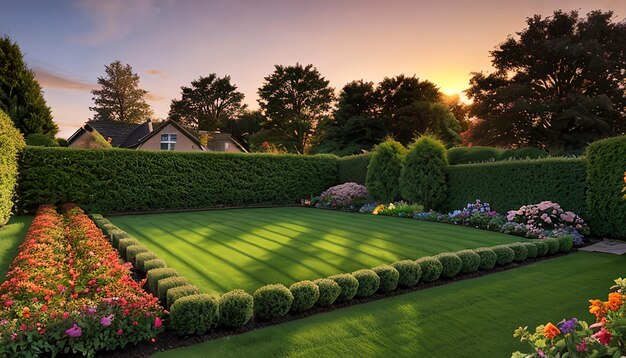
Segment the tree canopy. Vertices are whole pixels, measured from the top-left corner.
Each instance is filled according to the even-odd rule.
[[[54,122],[50,108],[46,104],[40,84],[36,81],[33,71],[28,68],[24,60],[19,45],[5,36],[0,39],[0,109],[8,114],[17,129],[25,136],[32,134],[44,134],[51,138],[58,132],[58,127]]]
[[[238,117],[246,107],[242,102],[244,98],[244,94],[238,91],[236,86],[231,83],[231,76],[218,77],[214,72],[206,77],[202,77],[191,82],[191,87],[181,87],[182,98],[179,100],[172,100],[169,113],[169,117],[173,120],[190,127],[201,130],[213,131],[219,128],[222,123],[226,123]]]
[[[490,73],[474,73],[467,94],[474,101],[469,113],[477,118],[467,139],[475,144],[512,147],[531,146],[541,147],[553,151],[579,151],[589,143],[600,138],[626,133],[626,95],[626,22],[613,22],[613,12],[594,11],[581,18],[576,10],[569,13],[557,11],[550,17],[533,16],[527,19],[525,28],[514,36],[510,36],[491,52],[492,64],[497,71]]]
[[[93,120],[108,120],[132,123],[142,123],[151,119],[153,112],[149,105],[145,102],[145,96],[148,92],[139,87],[139,75],[133,72],[132,67],[128,64],[124,65],[121,61],[117,60],[108,65],[105,65],[105,76],[98,77],[97,82],[102,88],[91,91],[95,106],[88,109],[95,112]]]

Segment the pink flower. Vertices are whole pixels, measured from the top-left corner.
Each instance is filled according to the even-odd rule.
[[[110,326],[114,317],[113,313],[108,316],[102,317],[100,320],[100,324],[105,327],[106,327]]]
[[[120,328],[119,330],[118,328],[117,335],[120,336],[123,334],[123,330]]]
[[[13,305],[13,301],[9,300],[7,300],[6,302],[5,300],[4,306],[7,307],[11,307]]]
[[[580,345],[576,345],[577,351],[581,352],[585,351],[586,353],[587,349],[587,343],[585,339],[584,338]]]
[[[75,322],[72,327],[66,330],[65,333],[71,337],[78,337],[82,335],[82,330]]]
[[[154,324],[156,328],[160,328],[162,326],[162,322],[161,318],[157,317],[156,316]]]
[[[612,338],[612,336],[610,332],[609,332],[604,328],[603,328],[592,336],[597,339],[603,344],[606,345],[609,343]]]

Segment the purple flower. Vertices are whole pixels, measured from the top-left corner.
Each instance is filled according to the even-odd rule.
[[[108,316],[102,317],[100,320],[100,324],[105,327],[106,327],[110,326],[114,317],[113,313]]]
[[[82,330],[75,322],[72,327],[66,330],[65,333],[71,337],[78,337],[82,335]]]
[[[573,332],[575,328],[577,323],[577,319],[575,318],[570,319],[572,320],[565,320],[559,323],[559,327],[562,333],[566,334],[567,333]]]
[[[544,352],[540,349],[537,348],[536,351],[539,356],[540,357],[545,358],[546,356]]]

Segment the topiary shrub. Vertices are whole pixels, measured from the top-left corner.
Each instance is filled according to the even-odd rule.
[[[144,262],[144,269],[143,271],[147,273],[148,272],[154,269],[161,268],[165,268],[168,266],[167,265],[163,260],[159,259],[152,259]]]
[[[453,253],[442,253],[435,256],[436,258],[442,265],[441,277],[446,278],[451,278],[457,275],[461,271],[463,263],[461,259],[457,255]]]
[[[537,257],[542,257],[546,255],[548,251],[548,245],[543,241],[545,240],[537,240],[532,242],[537,248]]]
[[[514,251],[514,259],[512,259],[516,262],[521,262],[527,259],[528,255],[528,251],[526,247],[520,243],[514,243],[506,245]]]
[[[353,272],[352,275],[358,280],[358,289],[356,295],[358,297],[367,297],[373,295],[379,289],[380,285],[380,279],[378,275],[373,270],[369,269],[363,269]]]
[[[179,336],[190,335],[201,335],[208,332],[217,325],[219,317],[219,303],[216,297],[205,294],[196,294],[191,296],[181,297],[172,304],[169,317],[170,326]]]
[[[564,253],[567,252],[571,251],[573,247],[573,237],[570,235],[567,235],[557,238],[557,240],[559,244],[559,248],[558,252]]]
[[[509,247],[504,245],[499,245],[501,246],[496,246],[492,247],[492,250],[496,253],[497,257],[496,262],[499,265],[503,265],[511,263],[514,259],[515,257],[515,253],[512,248]]]
[[[145,251],[147,252],[142,252],[137,254],[135,257],[135,268],[143,272],[146,272],[145,266],[145,262],[150,261],[148,260],[158,259],[158,257],[155,253],[150,251]]]
[[[20,132],[14,125],[13,121],[4,111],[0,110],[0,227],[4,226],[8,221],[11,214],[14,202],[13,202],[18,175],[18,154],[25,146],[25,140]]]
[[[157,296],[162,305],[167,304],[167,292],[171,289],[176,287],[187,286],[191,284],[186,278],[178,276],[172,276],[174,277],[169,277],[159,280],[157,284]]]
[[[398,285],[409,287],[415,286],[419,281],[422,277],[423,272],[423,268],[416,262],[412,260],[402,260],[391,264],[399,273]]]
[[[495,265],[497,261],[497,254],[490,248],[478,248],[474,250],[480,257],[479,269],[484,270],[488,270],[492,269]]]
[[[333,280],[329,279],[318,279],[313,282],[318,286],[320,294],[318,299],[315,305],[322,306],[326,306],[332,304],[338,298],[342,291],[341,287],[338,283]]]
[[[306,280],[292,284],[289,288],[293,296],[293,302],[290,310],[293,312],[300,312],[309,309],[314,306],[318,299],[319,299],[320,293],[319,287],[311,281]]]
[[[163,279],[169,277],[175,277],[179,275],[175,269],[171,268],[156,268],[148,271],[147,274],[147,279],[149,291],[155,295],[158,295],[158,282]]]
[[[556,254],[559,250],[560,246],[560,244],[558,240],[554,238],[547,238],[543,240],[544,244],[545,242],[548,248],[546,256],[547,255],[552,255]]]
[[[93,220],[91,221],[101,220],[105,218],[100,214],[90,214],[88,216]]]
[[[115,229],[109,229],[107,230],[107,234],[109,235],[111,242],[112,246],[119,250],[119,243],[121,240],[132,239],[127,233],[121,230],[116,227]]]
[[[219,299],[220,316],[219,320],[221,325],[232,328],[237,328],[243,326],[252,318],[254,310],[254,301],[252,295],[240,289],[236,289],[222,295]]]
[[[281,284],[271,284],[262,287],[256,290],[253,295],[254,305],[254,312],[255,316],[262,320],[268,320],[286,315],[290,309],[294,298],[290,290]]]
[[[141,245],[141,244],[137,239],[131,238],[127,238],[119,240],[117,247],[121,257],[126,261],[130,261],[128,258],[126,250],[128,247],[136,245]]]
[[[127,261],[133,263],[131,264],[135,265],[137,255],[141,253],[144,253],[149,251],[149,249],[143,245],[141,244],[137,244],[139,245],[132,245],[127,247],[126,249],[126,253]]]
[[[431,282],[437,280],[440,276],[442,272],[443,268],[442,264],[438,259],[434,257],[429,256],[427,257],[423,257],[415,261],[419,264],[420,268],[421,266],[422,275],[421,279],[427,282]]]
[[[469,273],[477,271],[481,262],[481,258],[479,254],[472,250],[462,250],[455,253],[462,261],[461,273]]]
[[[525,243],[520,243],[525,247],[526,247],[528,253],[527,257],[530,258],[536,258],[538,255],[538,250],[537,246],[533,243],[529,242],[523,242]]]
[[[358,280],[353,276],[349,274],[340,274],[327,277],[335,282],[341,287],[341,292],[335,301],[338,302],[347,301],[353,298],[356,294],[358,290],[359,284]]]
[[[369,163],[366,180],[366,186],[369,193],[375,200],[390,202],[397,201],[400,197],[400,189],[399,180],[402,164],[406,150],[401,144],[390,137],[373,148],[372,155]]]
[[[400,181],[401,192],[404,199],[410,202],[419,203],[423,205],[425,210],[436,209],[442,208],[445,204],[447,187],[446,182],[446,174],[445,169],[447,165],[446,152],[445,146],[440,140],[433,136],[429,135],[422,135],[415,140],[410,146],[401,170]]]
[[[184,286],[180,286],[172,288],[167,290],[166,299],[166,307],[171,308],[172,304],[177,300],[183,297],[189,296],[201,293],[199,289],[195,286],[191,285],[186,285]]]
[[[387,292],[392,291],[396,289],[398,285],[400,275],[398,270],[394,267],[390,265],[380,265],[371,269],[380,277],[380,281],[379,292]]]

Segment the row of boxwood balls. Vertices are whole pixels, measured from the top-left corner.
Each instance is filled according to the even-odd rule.
[[[504,265],[514,262],[520,262],[530,258],[540,257],[572,250],[572,238],[568,236],[557,239],[548,239],[454,252],[444,253],[415,260],[402,260],[389,265],[382,265],[369,269],[362,269],[349,274],[340,274],[313,281],[302,281],[294,283],[288,288],[281,284],[272,284],[261,287],[251,295],[242,290],[234,290],[217,297],[204,294],[197,294],[180,298],[173,302],[170,309],[170,319],[175,326],[184,326],[186,322],[193,322],[196,328],[180,331],[185,334],[201,334],[218,325],[234,328],[243,326],[254,316],[260,320],[269,320],[279,318],[290,312],[301,312],[316,306],[327,306],[337,302],[344,302],[357,297],[367,297],[379,292],[389,292],[399,287],[412,287],[421,282],[432,282],[440,278],[451,278],[460,273],[470,273],[480,270],[490,270],[496,265]]]

